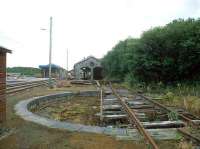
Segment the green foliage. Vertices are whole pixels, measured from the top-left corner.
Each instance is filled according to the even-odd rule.
[[[130,87],[133,87],[134,84],[138,84],[138,82],[135,78],[132,73],[128,73],[125,77],[125,82],[127,82]]]
[[[173,112],[169,112],[168,115],[168,119],[171,121],[177,121],[178,119],[178,114],[176,112],[172,111]]]
[[[147,81],[146,78],[151,81],[161,81],[165,82],[180,81],[191,79],[198,77],[199,71],[198,66],[199,68],[200,56],[200,46],[199,42],[200,38],[200,20],[189,19],[185,21],[180,19],[181,20],[176,20],[168,24],[164,27],[157,27],[145,32],[141,38],[141,47],[139,50],[142,56],[137,59],[137,63],[140,65],[136,65],[136,69],[135,73],[143,80]],[[141,68],[141,63],[143,64]]]
[[[175,96],[172,92],[167,92],[165,96],[164,94],[164,98],[169,101],[173,101]]]
[[[40,73],[40,69],[36,68],[28,67],[15,67],[9,68],[8,66],[7,71],[9,73],[20,73],[22,75],[32,76],[36,76],[40,75],[41,71]]]
[[[178,82],[190,80],[199,80],[200,78],[200,25],[200,19],[186,19],[188,20],[178,19],[180,20],[175,20],[168,24],[163,27],[156,27],[149,30],[143,33],[140,39],[135,39],[129,38],[123,41],[121,41],[110,51],[105,56],[102,61],[105,73],[108,78],[113,78],[117,79],[122,80],[126,79],[132,83],[136,80],[141,81],[146,83],[159,82],[163,82],[164,84],[172,82]],[[130,80],[130,75],[135,78],[131,79]]]
[[[130,73],[133,68],[134,59],[134,55],[135,45],[137,44],[138,40],[139,39],[133,39],[129,38],[124,41],[120,41],[112,50],[113,51],[109,51],[102,61],[102,64],[104,68],[104,74],[106,74],[108,78],[113,78],[119,80],[124,80],[125,77],[128,71]]]

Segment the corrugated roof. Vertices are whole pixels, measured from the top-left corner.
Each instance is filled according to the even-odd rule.
[[[63,68],[55,64],[51,64],[51,68],[63,69]],[[45,69],[49,68],[49,64],[45,65],[39,65],[39,68],[44,69]]]

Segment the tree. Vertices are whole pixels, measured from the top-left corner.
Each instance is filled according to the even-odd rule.
[[[123,41],[121,41],[110,50],[104,57],[102,61],[106,76],[109,78],[113,78],[123,80],[127,74],[131,74],[131,76],[140,81],[149,82],[159,82],[161,81],[165,83],[169,82],[191,80],[199,80],[200,69],[200,19],[190,19],[185,20],[181,19],[175,20],[166,25],[162,27],[156,27],[149,30],[143,33],[139,39],[129,38]]]

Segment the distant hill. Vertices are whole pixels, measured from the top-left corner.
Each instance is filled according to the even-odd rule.
[[[21,73],[21,75],[31,76],[40,77],[41,77],[41,72],[39,68],[27,67],[8,67],[7,69],[7,73]]]

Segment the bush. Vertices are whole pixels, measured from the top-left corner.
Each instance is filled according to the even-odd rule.
[[[11,67],[13,68],[8,67],[7,70],[8,73],[20,73],[21,75],[32,76],[41,77],[41,70],[39,68],[27,67]]]
[[[143,33],[140,39],[135,39],[129,38],[123,41],[120,41],[112,50],[107,53],[102,60],[102,64],[104,68],[105,75],[111,78],[117,78],[121,80],[125,80],[130,81],[130,86],[136,80],[148,83],[155,83],[162,82],[165,84],[176,82],[181,82],[195,80],[200,80],[200,68],[200,19],[186,19],[188,20],[178,19],[180,20],[175,20],[165,26],[161,27],[156,27],[149,30]]]

